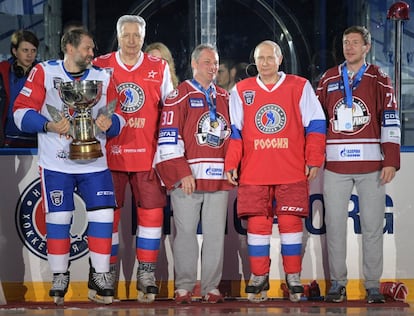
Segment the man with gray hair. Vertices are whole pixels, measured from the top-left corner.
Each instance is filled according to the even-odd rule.
[[[142,17],[134,15],[125,15],[118,18],[117,27],[118,51],[99,57],[93,61],[95,65],[108,69],[114,77],[119,95],[119,105],[127,123],[119,136],[110,139],[107,144],[108,162],[114,182],[117,205],[114,217],[113,243],[111,261],[111,271],[115,273],[119,243],[118,232],[120,217],[120,212],[124,204],[126,186],[129,184],[135,201],[137,223],[136,242],[136,256],[138,261],[137,280],[138,300],[142,302],[153,302],[158,291],[154,274],[159,251],[163,220],[163,208],[166,204],[166,194],[152,167],[156,146],[156,138],[160,111],[162,103],[172,89],[171,77],[167,61],[148,55],[142,51],[145,35],[146,22]]]

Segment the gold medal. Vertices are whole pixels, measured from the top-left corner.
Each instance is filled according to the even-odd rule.
[[[217,128],[219,125],[218,121],[210,121],[210,126],[213,128]]]

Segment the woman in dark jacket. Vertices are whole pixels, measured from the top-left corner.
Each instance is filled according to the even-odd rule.
[[[37,138],[36,134],[30,134],[21,132],[16,126],[13,119],[13,107],[14,101],[22,88],[33,66],[37,63],[36,59],[39,41],[35,34],[26,30],[16,30],[11,37],[11,45],[10,50],[12,57],[7,60],[0,62],[0,76],[2,79],[2,87],[0,87],[0,100],[1,128],[4,133],[4,147],[37,147]],[[6,95],[2,98],[2,92]]]

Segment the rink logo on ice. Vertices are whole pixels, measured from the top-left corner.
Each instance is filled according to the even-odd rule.
[[[18,201],[15,214],[15,221],[18,234],[23,243],[28,250],[38,257],[47,260],[46,230],[45,215],[42,203],[40,177],[25,188]],[[86,209],[85,204],[78,194],[74,192],[75,209],[70,234],[71,245],[70,252],[70,260],[75,260],[80,258],[88,253]]]

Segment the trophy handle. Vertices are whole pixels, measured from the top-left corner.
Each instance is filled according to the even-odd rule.
[[[46,105],[47,109],[51,117],[54,122],[58,122],[62,119],[63,113],[63,112],[58,111],[54,106],[47,104]]]
[[[115,100],[112,100],[107,106],[103,107],[101,107],[98,111],[98,116],[102,114],[110,118],[114,112],[117,102],[116,98]]]
[[[107,105],[108,106],[102,107],[98,110],[97,116],[98,118],[101,114],[107,116],[105,117],[111,118],[115,110],[115,108],[117,103],[117,99],[113,100]],[[101,132],[102,132],[95,122],[94,126],[95,130],[95,135]]]

